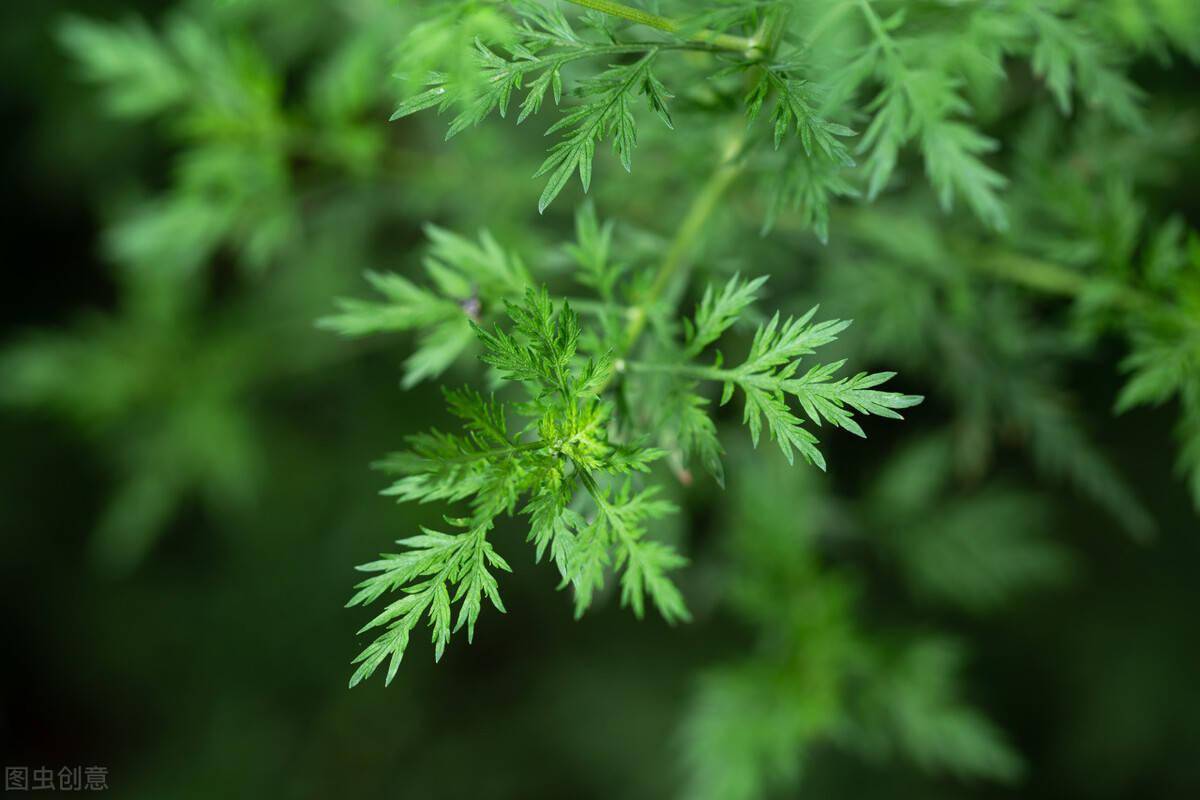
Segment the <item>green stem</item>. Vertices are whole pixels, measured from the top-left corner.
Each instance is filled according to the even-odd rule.
[[[1075,298],[1088,287],[1088,280],[1078,273],[1060,266],[1016,253],[998,252],[966,260],[977,268],[992,276],[1044,293]]]
[[[633,308],[616,303],[609,303],[582,297],[571,296],[562,298],[567,303],[577,312],[603,318],[614,312],[614,308],[617,313],[629,313]]]
[[[790,7],[776,6],[766,12],[753,38],[759,50],[765,53],[774,53],[785,35],[792,10]]]
[[[637,304],[629,309],[620,358],[624,359],[633,351],[648,321],[651,310],[657,305],[672,282],[687,265],[689,257],[702,236],[705,226],[715,210],[721,198],[739,174],[742,167],[738,160],[742,143],[740,138],[731,142],[721,162],[696,197],[676,232],[671,244],[650,286]],[[601,395],[620,370],[620,365],[596,392]]]
[[[692,364],[662,363],[635,361],[626,361],[625,366],[629,372],[652,373],[665,373],[685,376],[697,379],[718,382],[739,382],[744,376],[733,370],[727,370],[716,367]]]
[[[722,197],[742,169],[733,159],[737,157],[735,152],[716,169],[694,200],[687,214],[677,230],[669,248],[651,284],[638,305],[631,309],[630,318],[625,334],[625,353],[630,352],[643,331],[648,321],[650,309],[657,304],[678,273],[687,265],[689,256],[702,236],[704,228]]]
[[[553,443],[542,440],[515,444],[511,446],[495,448],[446,459],[437,460],[436,463],[449,464],[458,464],[469,463],[482,459],[488,459],[498,456],[540,449],[548,447]]]
[[[677,35],[686,29],[684,25],[672,19],[647,12],[637,8],[609,0],[567,0],[577,5]],[[686,33],[690,40],[723,49],[743,53],[754,58],[760,55],[758,39],[751,39],[703,29]]]
[[[858,4],[873,35],[890,56],[898,58],[898,49],[895,42],[885,28],[882,21],[872,6],[869,0],[858,0]]]
[[[884,26],[883,22],[872,6],[869,0],[858,0],[858,4],[866,20],[869,29],[881,49],[896,77],[895,83],[907,86],[908,78],[908,70],[900,51],[899,47]]]
[[[655,304],[668,287],[673,277],[687,265],[688,258],[701,238],[704,228],[723,195],[740,171],[740,165],[726,162],[718,168],[696,198],[679,228],[647,294],[643,306]],[[645,324],[645,314],[639,319],[630,323],[635,338]]]
[[[624,44],[617,44],[600,47],[589,48],[585,50],[553,54],[541,60],[515,61],[510,64],[511,74],[521,74],[563,66],[574,61],[610,55],[652,55],[664,50],[691,49],[686,45],[661,43],[635,42]]]
[[[699,364],[632,361],[626,361],[625,369],[630,372],[669,374],[684,376],[695,380],[737,385],[743,388],[752,387],[771,392],[784,391],[793,394],[820,391],[820,384],[808,382],[802,379],[783,379],[767,373],[748,371],[745,366],[735,369],[727,369]]]
[[[969,237],[947,233],[944,237],[947,249],[958,257],[956,261],[975,271],[1030,291],[1076,300],[1099,286],[1105,291],[1093,293],[1095,297],[1109,307],[1129,312],[1159,314],[1184,328],[1200,330],[1200,321],[1169,299],[1110,281],[1101,276],[1093,276],[1034,256],[986,245]],[[849,211],[845,218],[847,225],[864,235],[864,241],[871,241],[865,234],[878,221],[869,210]]]
[[[991,276],[1033,291],[1069,298],[1078,298],[1098,283],[1094,280],[1066,267],[1017,253],[1002,251],[982,254],[982,257],[965,259],[966,263]],[[1170,302],[1132,287],[1112,284],[1103,295],[1110,306],[1132,312],[1156,312],[1172,320],[1183,328],[1200,329],[1200,321]]]

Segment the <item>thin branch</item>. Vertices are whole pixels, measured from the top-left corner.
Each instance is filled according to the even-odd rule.
[[[541,449],[550,447],[553,443],[542,440],[527,442],[475,452],[447,458],[434,458],[420,457],[420,461],[437,464],[465,464],[484,459],[489,459],[501,456]]]
[[[702,29],[688,32],[685,25],[675,20],[647,12],[637,8],[609,0],[567,0],[577,5],[673,34],[684,34],[690,40],[723,49],[743,53],[750,57],[757,57],[761,54],[758,40]]]
[[[623,339],[622,358],[632,352],[649,319],[649,314],[680,271],[687,266],[688,260],[721,198],[742,170],[738,157],[742,141],[736,140],[729,148],[722,161],[696,197],[679,227],[652,283],[638,304],[629,310],[629,319]],[[616,376],[616,370],[596,393],[601,393]]]

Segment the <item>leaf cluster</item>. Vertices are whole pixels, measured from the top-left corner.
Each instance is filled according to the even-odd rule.
[[[505,401],[467,389],[445,391],[446,408],[463,424],[460,432],[432,431],[410,437],[409,449],[386,458],[378,465],[397,479],[384,493],[404,502],[464,504],[468,512],[449,518],[463,533],[426,532],[402,542],[409,550],[366,566],[375,575],[362,582],[351,604],[367,604],[394,590],[403,593],[364,629],[387,628],[359,657],[355,684],[390,658],[388,681],[393,677],[416,623],[428,616],[438,658],[451,634],[449,606],[460,603],[456,626],[473,631],[482,592],[503,610],[489,566],[503,568],[488,539],[502,517],[523,516],[537,561],[548,555],[565,586],[573,589],[577,616],[587,610],[605,587],[608,572],[619,574],[621,602],[641,617],[649,600],[668,623],[689,618],[683,596],[670,576],[687,562],[675,548],[650,536],[648,525],[675,510],[650,468],[665,457],[683,464],[694,455],[723,483],[722,450],[701,381],[724,385],[723,403],[739,388],[746,398],[744,421],[757,445],[764,420],[790,463],[796,450],[811,463],[826,466],[815,439],[784,399],[791,396],[814,425],[829,424],[863,436],[854,414],[899,418],[897,410],[915,406],[922,398],[877,390],[891,372],[836,378],[845,361],[814,365],[800,373],[800,360],[834,341],[848,322],[812,322],[816,311],[782,322],[779,315],[759,326],[744,364],[732,369],[693,363],[748,312],[766,278],[746,281],[736,276],[721,287],[708,287],[693,316],[681,322],[682,341],[669,335],[670,327],[656,326],[657,345],[679,353],[678,362],[632,359],[628,330],[606,324],[607,313],[587,326],[568,301],[556,304],[546,288],[527,288],[521,301],[505,301],[506,325],[466,321],[501,386],[522,387],[526,399]],[[437,299],[397,276],[372,276],[390,298],[376,305],[343,300],[342,313],[324,324],[351,333],[440,323]],[[608,304],[618,304],[611,265],[612,230],[586,208],[577,219],[578,242],[567,251],[586,268],[582,279]],[[434,228],[428,269],[433,277],[460,272],[451,265],[490,253],[492,265],[503,251],[486,235],[481,249]],[[460,304],[441,300],[449,314],[461,316]],[[649,422],[665,411],[674,418]]]

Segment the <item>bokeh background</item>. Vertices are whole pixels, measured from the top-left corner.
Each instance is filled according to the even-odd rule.
[[[337,295],[362,293],[364,269],[416,270],[426,220],[471,232],[486,224],[505,245],[532,253],[570,233],[567,212],[537,219],[530,181],[540,145],[534,140],[506,156],[523,168],[475,174],[505,144],[487,129],[444,147],[434,125],[388,125],[387,47],[411,22],[402,3],[174,3],[143,0],[46,1],[0,5],[0,213],[7,265],[0,333],[0,504],[3,697],[0,736],[5,765],[106,765],[115,797],[362,797],[660,798],[674,795],[686,768],[682,727],[701,674],[746,650],[755,634],[718,600],[726,507],[776,506],[773,525],[823,504],[877,505],[876,535],[890,531],[879,458],[904,449],[898,431],[882,427],[868,445],[837,443],[835,473],[811,490],[771,452],[720,502],[702,485],[683,495],[694,563],[682,583],[698,620],[672,629],[653,617],[637,623],[611,599],[577,623],[550,570],[512,556],[504,616],[485,613],[472,646],[456,640],[437,666],[422,641],[413,647],[395,684],[345,688],[363,614],[343,609],[359,564],[438,513],[379,498],[384,481],[367,466],[413,432],[445,421],[437,385],[399,387],[410,338],[347,343],[314,326]],[[930,775],[906,762],[864,759],[819,739],[804,754],[804,797],[1188,798],[1200,796],[1200,525],[1173,468],[1171,407],[1112,417],[1122,343],[1102,341],[1067,374],[1081,420],[1157,522],[1158,535],[1139,542],[1093,504],[1035,475],[1023,460],[1000,454],[990,475],[1034,498],[1053,544],[1054,577],[981,614],[915,600],[874,550],[851,538],[828,558],[851,569],[861,616],[878,630],[925,628],[952,634],[964,654],[963,692],[998,725],[1026,765],[1023,779],[1010,785]],[[70,50],[88,45],[72,14],[168,29],[183,12],[217,100],[210,116],[132,111],[89,81]],[[1139,82],[1195,109],[1200,71],[1151,61],[1136,66]],[[1161,201],[1200,225],[1195,149],[1161,188]],[[656,223],[612,174],[597,207]],[[936,432],[947,407],[936,396],[910,416],[913,430]],[[187,161],[199,128],[237,144]],[[1033,511],[1001,502],[987,516],[1019,527]],[[516,524],[502,532],[511,554],[523,538]]]

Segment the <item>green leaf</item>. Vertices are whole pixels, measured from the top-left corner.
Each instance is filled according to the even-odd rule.
[[[718,295],[712,285],[708,286],[696,311],[694,322],[685,321],[686,339],[686,353],[690,358],[699,355],[706,347],[719,339],[741,316],[756,299],[759,291],[769,277],[765,276],[749,281],[744,281],[736,274],[726,284]]]
[[[424,529],[422,534],[397,542],[409,549],[402,553],[382,556],[381,560],[361,566],[360,570],[377,574],[358,584],[358,591],[349,602],[349,606],[370,604],[387,592],[402,591],[403,595],[389,605],[361,629],[360,633],[379,627],[387,628],[353,660],[359,667],[350,680],[351,688],[371,675],[387,658],[391,658],[385,684],[391,684],[408,645],[410,634],[423,616],[428,615],[436,661],[440,659],[451,634],[450,623],[452,603],[460,603],[455,631],[466,624],[471,640],[484,595],[502,614],[504,609],[498,593],[498,585],[488,567],[510,571],[508,566],[495,552],[485,538],[491,522],[486,520],[464,533],[450,534]],[[447,588],[456,587],[452,598]]]
[[[131,20],[123,24],[107,24],[69,16],[58,30],[60,40],[78,62],[88,79],[104,86],[106,104],[114,114],[131,117],[143,117],[163,112],[186,100],[192,90],[191,79],[168,43],[159,38],[141,21]],[[178,21],[176,31],[185,25],[191,29],[191,23]]]
[[[546,131],[548,136],[566,130],[564,138],[551,147],[549,155],[533,177],[550,176],[539,202],[539,211],[543,212],[561,192],[576,171],[585,192],[589,189],[596,143],[611,136],[614,150],[627,170],[632,167],[632,154],[637,142],[636,124],[632,109],[632,98],[639,93],[646,96],[652,109],[670,126],[671,122],[666,110],[666,92],[650,71],[658,51],[651,51],[633,64],[613,66],[599,75],[580,82],[579,93],[587,102],[568,112]]]

